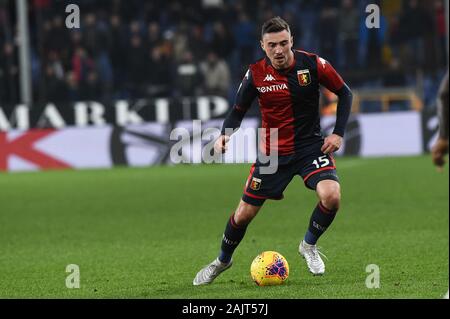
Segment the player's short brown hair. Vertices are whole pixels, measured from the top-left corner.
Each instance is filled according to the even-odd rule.
[[[290,28],[288,23],[280,17],[278,16],[275,17],[268,20],[263,24],[261,34],[261,38],[262,38],[264,34],[269,33],[280,32],[284,30],[287,30],[290,34]]]

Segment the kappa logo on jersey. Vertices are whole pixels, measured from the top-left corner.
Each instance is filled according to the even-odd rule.
[[[311,82],[311,78],[310,74],[309,69],[305,69],[303,70],[299,70],[297,71],[297,75],[298,81],[301,86],[306,86],[310,84]]]
[[[254,190],[259,190],[262,182],[262,180],[257,178],[253,177],[250,185],[250,188]]]
[[[273,74],[267,74],[263,81],[273,81],[277,80],[271,75]]]

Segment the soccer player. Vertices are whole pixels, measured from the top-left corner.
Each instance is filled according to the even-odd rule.
[[[272,148],[278,148],[278,170],[273,174],[264,174],[261,170],[265,165],[258,159],[251,169],[244,189],[244,193],[235,212],[231,215],[225,227],[219,256],[207,266],[199,271],[193,281],[194,285],[210,284],[220,273],[232,266],[232,254],[243,238],[249,224],[259,211],[266,199],[282,199],[284,190],[296,174],[300,175],[306,187],[317,192],[319,202],[313,210],[308,229],[299,246],[299,253],[305,259],[310,272],[317,276],[325,273],[325,266],[317,248],[316,243],[332,222],[340,206],[340,187],[333,155],[341,146],[352,103],[352,93],[341,77],[326,60],[314,54],[292,49],[293,43],[289,25],[278,16],[265,22],[262,27],[260,45],[267,56],[250,66],[237,92],[235,104],[223,123],[222,134],[215,143],[215,151],[224,153],[231,136],[225,134],[230,128],[234,131],[238,129],[245,114],[254,99],[258,98],[262,119],[262,128],[278,128],[278,139],[274,146],[272,141],[266,144],[266,152],[272,152]],[[339,97],[336,122],[333,133],[325,138],[321,135],[319,111],[319,85],[323,85]]]
[[[437,102],[438,115],[439,119],[439,135],[438,139],[432,148],[432,158],[433,162],[437,167],[441,172],[445,162],[444,156],[448,153],[449,144],[448,146],[449,132],[449,75],[448,70],[445,76],[441,83],[439,90]]]

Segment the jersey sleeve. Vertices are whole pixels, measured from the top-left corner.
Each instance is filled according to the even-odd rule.
[[[234,104],[224,121],[221,132],[222,134],[226,134],[226,129],[232,129],[233,132],[240,127],[242,121],[245,114],[251,106],[253,102],[257,95],[257,91],[254,85],[250,67],[246,73],[237,91]]]
[[[256,88],[253,83],[252,73],[250,67],[246,73],[240,85],[236,94],[235,101],[234,105],[237,109],[245,112],[250,108],[253,101],[257,97],[257,92]]]
[[[339,99],[337,106],[336,122],[333,134],[336,134],[342,137],[344,137],[346,127],[351,111],[352,100],[353,98],[352,93],[349,87],[347,86],[342,78],[328,61],[318,56],[316,56],[319,83],[324,86],[329,90],[337,95]]]
[[[439,121],[439,137],[446,139],[450,138],[449,137],[449,75],[448,70],[445,76],[441,83],[439,90],[439,96],[437,100],[437,105]]]
[[[338,92],[343,86],[344,82],[342,78],[328,61],[318,56],[316,57],[317,63],[318,79],[320,84],[324,86],[328,89],[334,93]]]

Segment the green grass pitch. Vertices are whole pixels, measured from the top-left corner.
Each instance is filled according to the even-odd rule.
[[[208,286],[193,287],[192,281],[197,271],[217,256],[224,227],[240,198],[251,165],[181,165],[172,167],[120,168],[109,170],[63,171],[0,174],[0,298],[152,298],[157,299],[204,298],[442,298],[448,288],[449,236],[448,165],[443,173],[436,172],[429,156],[407,157],[362,159],[354,158],[337,158],[337,164],[342,186],[342,206],[334,222],[319,242],[328,258],[325,276],[315,277],[308,273],[304,261],[298,256],[297,249],[317,200],[314,192],[307,190],[299,178],[294,179],[285,192],[285,199],[281,201],[268,201],[248,229],[246,236],[234,255],[235,264]],[[249,271],[253,258],[263,250],[276,250],[286,257],[290,266],[290,275],[285,285],[273,287],[259,287],[252,282]],[[370,289],[366,288],[366,267],[371,264],[378,264],[380,272],[380,288]],[[80,289],[66,288],[66,267],[74,263],[80,268]]]

